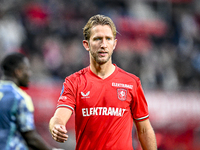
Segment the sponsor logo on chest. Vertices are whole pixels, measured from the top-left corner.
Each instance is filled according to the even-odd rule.
[[[112,82],[112,86],[116,87],[125,88],[132,89],[133,87],[133,85],[126,84],[120,83],[118,83]]]
[[[93,107],[89,108],[82,108],[82,116],[86,117],[87,116],[116,116],[123,117],[124,114],[126,110],[125,108],[121,108],[109,107]]]

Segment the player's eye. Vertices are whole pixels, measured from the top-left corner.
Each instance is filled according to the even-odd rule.
[[[97,41],[101,40],[101,38],[99,37],[97,38],[93,39]]]

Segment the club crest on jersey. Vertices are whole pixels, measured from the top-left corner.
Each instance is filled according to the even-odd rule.
[[[118,88],[117,91],[118,99],[122,101],[125,101],[127,97],[127,89]]]

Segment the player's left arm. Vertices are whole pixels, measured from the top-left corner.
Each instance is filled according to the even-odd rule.
[[[143,149],[144,150],[157,150],[157,147],[155,134],[153,129],[150,123],[149,119],[147,119],[142,121],[136,122],[135,123],[136,127],[139,140]]]

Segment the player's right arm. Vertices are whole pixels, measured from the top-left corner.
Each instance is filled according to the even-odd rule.
[[[32,130],[24,132],[21,133],[25,140],[29,148],[33,149],[42,150],[51,150],[53,149],[49,144],[45,142],[41,136],[35,131],[37,130]]]
[[[53,139],[57,141],[58,142],[62,142],[62,143],[66,141],[68,138],[67,131],[65,126],[68,121],[70,118],[72,114],[72,110],[67,108],[61,107],[59,109],[58,107],[56,111],[55,111],[54,115],[50,120],[49,125],[49,129],[52,135]]]

